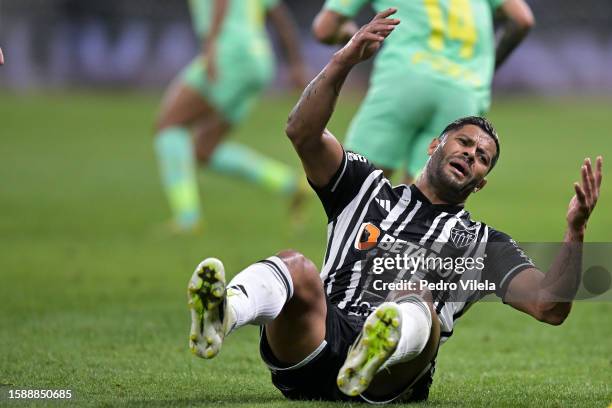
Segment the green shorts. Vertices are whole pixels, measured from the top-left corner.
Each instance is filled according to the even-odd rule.
[[[410,175],[415,176],[424,166],[428,158],[427,148],[433,138],[438,137],[443,129],[451,122],[461,117],[481,114],[485,110],[482,98],[474,90],[445,81],[416,70],[409,72],[405,71],[399,72],[385,72],[373,76],[366,96],[350,126],[345,144],[346,148],[362,154],[379,167],[396,170],[404,166]]]
[[[220,48],[217,63],[217,80],[212,83],[208,81],[205,70],[205,60],[200,56],[196,57],[179,75],[179,80],[189,87],[199,92],[206,101],[210,103],[231,123],[237,123],[245,117],[254,105],[259,94],[271,81],[274,71],[273,59],[266,53],[257,56],[250,54],[248,50],[242,50],[227,46]]]

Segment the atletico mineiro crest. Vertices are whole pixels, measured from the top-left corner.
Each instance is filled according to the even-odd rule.
[[[462,248],[467,246],[471,244],[476,240],[478,228],[478,225],[468,228],[462,226],[456,227],[458,226],[453,227],[450,232],[450,239],[453,244],[458,248]]]

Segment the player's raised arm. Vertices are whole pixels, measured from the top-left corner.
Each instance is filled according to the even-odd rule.
[[[582,255],[582,248],[585,230],[589,217],[596,205],[599,195],[602,177],[602,157],[597,157],[596,168],[593,172],[590,158],[585,159],[581,172],[582,183],[574,183],[575,194],[570,202],[567,215],[568,227],[564,238],[564,242],[550,270],[545,274],[534,268],[527,269],[519,273],[510,283],[506,294],[505,301],[517,309],[527,313],[541,321],[556,325],[561,324],[569,314],[571,307],[571,302],[575,296],[579,287],[581,279]]]
[[[500,29],[502,33],[497,43],[496,49],[495,70],[500,67],[514,50],[524,39],[530,30],[535,25],[535,20],[531,10],[527,3],[523,0],[506,0],[500,7],[498,11],[502,19],[502,26]]]
[[[342,147],[335,137],[325,128],[331,116],[342,85],[353,66],[371,57],[380,47],[383,41],[393,30],[400,20],[389,18],[397,9],[390,8],[376,15],[372,21],[360,28],[346,45],[334,55],[329,63],[306,88],[290,115],[286,127],[286,132],[293,144],[302,162],[307,176],[314,185],[321,187],[326,185],[338,169],[342,161],[343,155]]]
[[[296,87],[303,88],[307,82],[307,76],[305,66],[303,60],[299,38],[298,34],[295,28],[296,24],[289,10],[286,5],[282,3],[278,3],[275,7],[271,8],[268,12],[268,17],[278,33],[286,59],[289,65],[291,81]]]

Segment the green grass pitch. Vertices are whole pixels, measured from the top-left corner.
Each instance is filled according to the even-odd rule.
[[[289,224],[286,200],[249,185],[204,172],[201,179],[205,225],[201,236],[168,237],[157,228],[167,215],[153,154],[151,131],[157,104],[157,97],[126,94],[63,93],[54,95],[22,96],[3,95],[0,99],[0,176],[0,405],[13,404],[7,400],[8,389],[71,389],[78,405],[111,406],[246,406],[275,407],[338,406],[343,404],[287,402],[272,385],[258,352],[256,328],[248,328],[230,336],[217,359],[207,362],[191,356],[187,344],[189,318],[186,303],[186,283],[195,265],[206,256],[220,256],[231,275],[248,264],[285,248],[297,248],[320,265],[324,250],[325,222],[321,205],[313,199],[308,211],[309,223],[299,231]],[[580,406],[607,407],[612,400],[612,303],[580,302],[562,327],[549,327],[496,302],[476,305],[458,324],[453,338],[441,350],[428,406]],[[486,188],[467,203],[474,216],[524,241],[557,241],[562,238],[566,209],[583,157],[603,153],[612,164],[610,101],[586,100],[545,101],[518,99],[495,102],[491,116],[502,137],[502,157]],[[237,139],[299,167],[297,160],[283,134],[284,121],[296,96],[265,98],[247,122],[236,131]],[[588,227],[588,241],[612,240],[612,188],[605,178],[601,199]],[[358,95],[344,94],[330,128],[341,136],[357,106]]]

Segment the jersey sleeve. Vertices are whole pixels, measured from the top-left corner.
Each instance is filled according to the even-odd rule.
[[[323,8],[329,10],[334,11],[342,15],[350,18],[355,17],[363,6],[367,4],[370,0],[326,0]]]
[[[364,157],[360,155],[349,151],[345,151],[340,167],[327,185],[321,188],[315,186],[309,182],[321,201],[329,220],[333,219],[342,212],[347,205],[358,195],[362,188],[367,188],[375,183],[378,179],[382,178],[382,171],[378,170]]]
[[[510,236],[502,232],[490,228],[489,237],[486,252],[486,258],[484,262],[483,277],[491,282],[495,283],[495,294],[503,300],[511,280],[520,272],[526,269],[535,267],[533,262]]]

